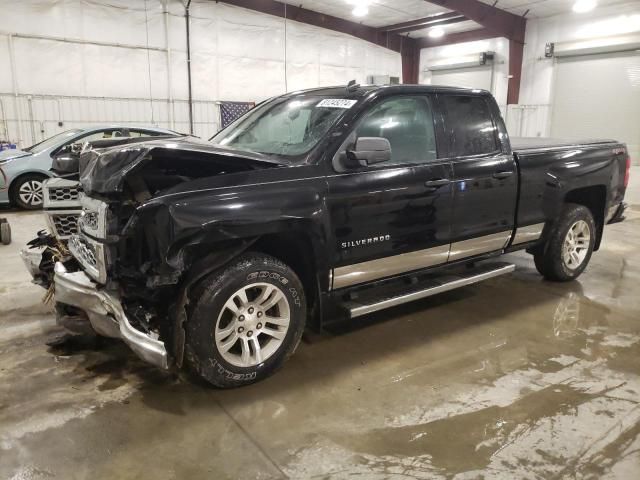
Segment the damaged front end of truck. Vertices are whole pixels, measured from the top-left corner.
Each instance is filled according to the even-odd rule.
[[[80,158],[80,179],[84,193],[81,197],[82,211],[78,223],[78,233],[68,239],[68,252],[53,254],[56,244],[48,245],[44,252],[53,266],[53,286],[58,322],[66,326],[87,326],[100,335],[122,339],[142,359],[163,369],[182,364],[184,337],[182,328],[189,302],[188,294],[190,285],[249,247],[252,242],[251,236],[242,233],[242,219],[231,228],[223,222],[218,222],[215,210],[233,208],[233,203],[212,201],[208,191],[245,182],[250,172],[280,167],[279,161],[261,155],[221,148],[192,139],[175,141],[151,141],[128,146],[86,151]],[[46,235],[40,233],[38,243],[47,242]]]

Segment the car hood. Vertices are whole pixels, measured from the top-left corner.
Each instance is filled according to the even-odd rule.
[[[1,161],[18,158],[33,155],[29,152],[27,152],[22,150],[16,149],[7,149],[9,150],[4,150],[0,152],[0,161]]]
[[[241,151],[217,145],[192,137],[186,139],[154,140],[127,146],[119,146],[103,149],[92,149],[82,154],[80,160],[80,180],[84,191],[89,194],[107,195],[122,192],[127,178],[134,175],[144,169],[152,168],[154,163],[161,164],[164,169],[179,170],[188,180],[213,176],[212,171],[218,168],[225,173],[242,170],[280,166],[286,163],[277,158],[253,152]]]

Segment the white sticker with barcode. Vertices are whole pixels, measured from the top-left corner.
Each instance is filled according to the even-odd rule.
[[[353,105],[357,103],[357,100],[343,99],[325,99],[318,103],[316,107],[337,108],[348,109],[352,107]]]

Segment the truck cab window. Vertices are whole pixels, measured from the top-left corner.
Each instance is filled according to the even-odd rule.
[[[443,101],[447,116],[448,129],[453,133],[453,156],[467,156],[492,153],[498,150],[495,128],[489,106],[485,99],[479,96],[451,95],[445,95]]]
[[[436,141],[432,111],[427,97],[399,97],[383,101],[372,109],[365,117],[356,130],[357,137],[385,137],[391,145],[391,163],[396,164],[428,162],[437,158]]]

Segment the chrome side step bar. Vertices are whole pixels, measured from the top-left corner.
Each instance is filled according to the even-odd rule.
[[[354,318],[395,306],[410,302],[469,285],[512,272],[515,270],[515,265],[503,262],[486,265],[480,265],[469,271],[456,275],[448,275],[433,279],[422,285],[427,287],[423,288],[387,298],[381,299],[374,302],[365,304],[354,300],[349,301],[343,304],[349,313],[351,318]]]

